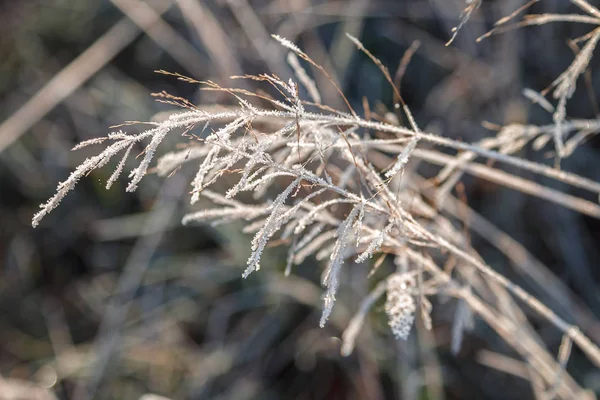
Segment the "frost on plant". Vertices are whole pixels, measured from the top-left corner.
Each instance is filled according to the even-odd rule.
[[[416,279],[411,273],[396,273],[387,278],[387,294],[385,306],[385,311],[388,317],[388,323],[395,337],[401,339],[407,339],[415,319],[415,313],[417,309],[415,299],[413,295],[413,290],[416,286]]]
[[[480,316],[511,344],[511,332],[522,332],[506,305],[510,298],[512,308],[523,306],[549,321],[600,366],[600,350],[590,339],[481,260],[455,219],[459,205],[451,190],[465,172],[549,200],[591,216],[600,217],[600,207],[596,204],[503,172],[497,165],[506,165],[561,182],[582,191],[600,195],[599,183],[511,155],[528,143],[556,140],[557,150],[571,131],[576,133],[565,141],[560,155],[567,156],[586,136],[600,130],[600,122],[557,118],[557,123],[545,126],[512,125],[500,128],[497,134],[472,145],[420,130],[405,103],[401,105],[409,125],[405,126],[360,117],[344,97],[345,110],[336,110],[321,103],[322,97],[302,63],[314,66],[320,73],[327,73],[289,40],[275,37],[290,53],[288,59],[299,83],[268,74],[241,76],[272,88],[276,96],[202,82],[171,73],[179,79],[230,95],[234,106],[196,106],[164,94],[156,95],[160,101],[186,108],[136,134],[117,132],[75,146],[106,146],[98,155],[87,159],[58,187],[55,195],[43,205],[32,221],[34,227],[57,205],[82,177],[120,157],[106,187],[110,187],[129,165],[129,154],[141,151],[139,164],[131,169],[127,191],[135,190],[154,162],[158,176],[168,176],[187,166],[194,169],[190,184],[190,205],[205,207],[183,216],[183,224],[206,222],[217,224],[241,221],[244,232],[254,234],[244,277],[259,269],[270,244],[286,244],[289,250],[285,263],[285,275],[311,255],[322,262],[323,310],[319,325],[324,326],[332,314],[345,274],[362,262],[372,264],[373,286],[344,335],[343,354],[351,353],[366,315],[378,298],[386,294],[384,310],[394,337],[407,339],[417,316],[430,328],[431,296],[439,294],[461,299],[461,313]],[[559,100],[571,96],[574,81],[586,67],[597,39],[595,35],[578,59],[556,83]],[[413,160],[440,167],[434,188],[410,164]],[[160,147],[167,136],[183,138],[176,151],[165,151]],[[388,70],[353,37],[349,38],[372,59],[393,86]],[[549,110],[553,107],[540,94],[528,90],[527,96]],[[534,368],[545,367],[551,358],[533,358],[523,353]],[[386,261],[386,254],[403,260],[397,270]],[[473,1],[464,16],[465,20],[481,2]],[[302,99],[300,85],[304,86],[311,100]],[[494,296],[489,295],[488,287],[494,287]]]

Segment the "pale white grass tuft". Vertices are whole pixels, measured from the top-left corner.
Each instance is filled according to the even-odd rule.
[[[358,256],[355,261],[357,263],[361,263],[372,257],[374,253],[378,251],[384,243],[386,238],[395,224],[393,220],[382,230],[372,239],[367,247],[367,249]]]
[[[401,153],[397,157],[396,161],[390,170],[385,173],[386,178],[392,178],[401,171],[402,171],[414,149],[415,149],[419,141],[419,137],[415,135],[411,140],[405,147]]]
[[[244,271],[243,276],[245,278],[252,272],[260,268],[260,258],[269,240],[281,226],[279,220],[282,216],[285,202],[292,192],[299,184],[303,177],[299,177],[294,180],[282,193],[278,195],[274,202],[266,210],[270,212],[270,214],[261,230],[257,233],[252,241],[252,253],[248,261],[248,268]]]
[[[385,310],[388,317],[388,323],[394,335],[397,338],[406,340],[408,337],[415,319],[415,313],[417,309],[417,304],[413,293],[416,286],[416,279],[412,273],[395,273],[387,278],[387,294],[385,306]]]
[[[526,96],[557,116],[556,123],[544,126],[514,124],[496,128],[496,135],[475,143],[466,143],[420,130],[384,65],[355,38],[349,38],[374,61],[391,85],[407,117],[408,127],[359,117],[345,99],[349,111],[339,111],[321,104],[297,57],[326,72],[289,40],[274,37],[294,55],[288,57],[299,79],[311,96],[310,102],[300,98],[298,84],[292,80],[284,81],[273,75],[242,76],[272,87],[279,97],[219,86],[213,82],[205,82],[207,89],[231,95],[237,106],[218,109],[191,108],[173,115],[136,135],[117,131],[103,138],[89,140],[74,148],[105,144],[105,150],[83,161],[33,217],[32,226],[36,226],[84,176],[112,161],[118,154],[121,158],[106,185],[111,187],[126,167],[128,156],[136,146],[144,146],[138,165],[131,170],[127,191],[135,190],[149,170],[165,138],[184,132],[185,147],[159,157],[155,171],[161,176],[169,176],[184,168],[193,168],[190,203],[204,208],[183,216],[183,224],[241,222],[243,232],[254,234],[243,278],[260,268],[264,254],[270,245],[285,244],[290,248],[284,263],[286,275],[310,256],[325,261],[321,279],[325,290],[320,325],[324,326],[333,313],[337,292],[343,289],[344,264],[368,262],[374,254],[381,253],[368,276],[379,277],[343,336],[342,354],[349,355],[371,306],[386,292],[384,310],[394,337],[407,339],[419,308],[425,328],[431,328],[432,295],[454,296],[459,302],[453,330],[453,350],[457,350],[472,315],[482,319],[521,355],[525,361],[560,398],[580,390],[564,370],[556,380],[557,372],[568,357],[561,353],[559,362],[542,345],[532,329],[520,329],[513,316],[523,314],[547,321],[600,367],[600,349],[581,331],[482,261],[463,230],[457,228],[457,218],[445,212],[442,199],[455,200],[451,192],[465,172],[600,218],[600,207],[591,201],[539,185],[489,165],[489,161],[560,182],[565,191],[575,187],[581,194],[600,194],[598,182],[550,166],[521,159],[512,155],[529,143],[538,148],[553,140],[564,158],[587,138],[600,130],[600,120],[569,119],[561,110],[575,87],[575,81],[587,67],[599,34],[594,32],[570,68],[556,81],[558,104],[554,110],[538,92],[526,91]],[[438,186],[426,185],[418,170],[404,168],[410,159],[441,167],[436,180]],[[384,262],[387,253],[399,261],[395,272]],[[464,19],[482,2],[474,1]],[[393,178],[402,172],[402,182]]]
[[[344,221],[339,225],[335,235],[337,239],[330,255],[330,260],[323,274],[322,280],[322,284],[327,288],[324,297],[324,307],[322,316],[320,322],[320,327],[324,326],[332,311],[335,301],[335,297],[339,284],[339,276],[346,254],[345,250],[350,242],[349,238],[352,232],[352,226],[360,211],[360,203],[353,207],[351,211]]]

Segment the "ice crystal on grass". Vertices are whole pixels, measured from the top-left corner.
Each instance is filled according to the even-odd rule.
[[[360,205],[355,205],[347,217],[339,226],[336,232],[337,239],[330,255],[330,261],[323,274],[322,283],[327,289],[324,298],[324,307],[322,316],[320,322],[320,326],[323,327],[331,314],[335,301],[335,297],[339,284],[339,276],[344,260],[346,248],[349,242],[349,237],[351,233],[351,228],[360,210]]]
[[[407,339],[415,319],[415,313],[417,309],[417,304],[413,292],[416,285],[416,279],[411,273],[396,273],[387,278],[387,291],[385,307],[385,311],[388,317],[388,323],[395,337],[399,339]]]
[[[252,253],[248,260],[248,265],[243,274],[244,279],[252,272],[260,268],[260,258],[269,240],[281,226],[279,220],[283,214],[284,204],[286,200],[303,178],[299,177],[292,182],[282,193],[278,195],[274,202],[266,209],[271,212],[262,229],[257,233],[252,241]]]
[[[561,156],[567,156],[589,136],[600,131],[600,120],[574,120],[565,116],[566,99],[572,95],[576,81],[588,66],[600,34],[594,31],[570,68],[555,81],[558,104],[555,109],[538,92],[526,91],[524,95],[554,114],[556,123],[547,126],[513,125],[497,128],[498,135],[470,144],[420,130],[385,66],[354,37],[349,39],[382,70],[407,118],[408,127],[359,117],[333,80],[332,84],[348,108],[343,112],[322,104],[314,83],[300,64],[300,58],[330,79],[325,70],[287,39],[275,38],[292,52],[288,59],[301,83],[308,89],[312,102],[301,99],[298,83],[267,74],[236,77],[268,85],[278,94],[275,98],[262,91],[220,87],[213,82],[204,82],[205,88],[231,95],[237,106],[222,108],[190,106],[136,135],[119,131],[81,144],[74,149],[101,144],[107,147],[96,156],[84,160],[32,218],[35,227],[83,177],[121,156],[106,185],[110,187],[123,172],[132,149],[143,146],[137,166],[131,170],[127,191],[135,190],[148,171],[165,138],[179,133],[186,141],[180,149],[165,154],[158,160],[156,170],[160,176],[168,176],[191,165],[191,204],[206,207],[183,216],[183,223],[208,222],[215,224],[242,221],[242,232],[255,233],[243,278],[259,268],[268,245],[287,244],[290,249],[285,261],[285,275],[309,256],[326,261],[322,274],[323,308],[320,323],[323,327],[331,316],[346,262],[367,263],[375,253],[383,253],[374,261],[369,276],[378,277],[373,290],[366,296],[343,338],[342,354],[350,354],[367,313],[377,299],[386,293],[385,310],[393,335],[400,339],[407,339],[419,307],[425,328],[432,327],[430,296],[441,293],[459,298],[462,303],[455,330],[455,348],[465,324],[462,313],[476,313],[501,335],[529,332],[514,324],[514,315],[524,315],[514,297],[555,326],[593,361],[600,366],[600,348],[532,296],[487,265],[470,245],[469,235],[456,227],[474,214],[451,193],[465,172],[537,196],[600,219],[599,205],[509,174],[492,164],[504,164],[600,195],[600,184],[565,171],[524,160],[511,155],[529,143],[540,147],[554,138]],[[440,167],[435,188],[415,170],[404,170],[410,158]],[[554,369],[545,358],[527,357],[528,367]],[[515,313],[488,300],[502,297],[510,300]],[[385,261],[387,254],[401,261],[392,274]],[[469,4],[459,27],[482,2],[475,0]],[[581,0],[575,2],[590,14],[594,9]],[[557,393],[565,389],[565,379],[557,383]],[[471,285],[478,290],[464,289],[465,279]],[[394,177],[402,173],[402,186]],[[509,336],[507,341],[515,344],[515,337]],[[537,338],[528,338],[533,347]]]
[[[393,166],[390,170],[386,172],[385,176],[388,178],[392,178],[402,170],[408,161],[411,154],[418,144],[419,138],[418,136],[414,136],[410,141],[403,150],[398,156]]]
[[[357,257],[355,261],[357,263],[361,263],[372,257],[374,253],[380,249],[389,233],[396,221],[391,221],[386,227],[377,234],[369,244],[366,250]]]

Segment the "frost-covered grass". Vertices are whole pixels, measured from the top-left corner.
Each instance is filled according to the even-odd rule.
[[[583,390],[564,372],[573,342],[599,367],[600,349],[578,329],[484,262],[470,243],[468,236],[445,206],[461,203],[450,193],[465,172],[543,198],[599,219],[600,207],[594,202],[543,186],[490,165],[489,160],[552,179],[599,196],[600,184],[560,169],[518,158],[513,154],[530,144],[537,150],[553,144],[556,160],[569,156],[584,139],[600,130],[600,121],[568,119],[565,106],[575,90],[578,78],[586,71],[600,36],[599,27],[578,41],[586,41],[567,70],[551,84],[554,105],[545,97],[551,90],[540,93],[525,88],[523,95],[552,114],[554,123],[546,126],[510,125],[498,128],[497,135],[475,143],[466,143],[420,130],[386,69],[356,38],[350,37],[359,50],[371,58],[391,84],[396,99],[395,108],[403,111],[407,126],[360,116],[344,97],[347,109],[337,110],[322,104],[322,95],[302,64],[328,74],[292,42],[273,36],[289,52],[288,61],[297,77],[286,82],[275,75],[248,75],[236,78],[260,81],[279,94],[276,98],[264,93],[224,87],[175,74],[176,78],[233,96],[237,107],[210,110],[165,93],[157,94],[158,100],[185,108],[137,135],[120,131],[79,144],[76,148],[109,143],[98,155],[87,159],[59,186],[56,193],[32,219],[35,227],[84,176],[120,157],[118,165],[106,184],[108,189],[122,174],[132,151],[141,144],[143,148],[138,165],[130,171],[127,191],[134,191],[149,170],[165,137],[180,134],[185,140],[183,147],[158,157],[156,172],[163,177],[174,173],[185,164],[198,165],[190,190],[192,206],[203,196],[214,206],[187,214],[182,223],[244,221],[244,232],[255,234],[243,278],[261,269],[261,257],[271,243],[288,246],[286,274],[310,255],[322,261],[323,309],[320,325],[324,327],[333,311],[343,272],[358,263],[373,262],[373,273],[389,255],[397,270],[376,282],[343,336],[342,354],[350,354],[366,316],[378,299],[386,295],[384,308],[393,335],[406,340],[417,317],[431,330],[432,296],[451,296],[459,302],[454,320],[452,347],[458,352],[463,331],[472,325],[473,314],[481,318],[497,332],[540,377],[546,392],[564,398],[577,398]],[[532,15],[516,25],[530,25],[560,21],[600,25],[600,11],[583,0],[572,1],[587,15]],[[559,354],[554,356],[541,342],[526,318],[546,318],[564,335]],[[442,166],[432,186],[410,165],[414,160]],[[460,28],[481,1],[472,1],[468,5]],[[504,30],[517,13],[499,21],[494,32]],[[227,178],[228,188],[216,184]],[[303,89],[309,98],[300,97]]]

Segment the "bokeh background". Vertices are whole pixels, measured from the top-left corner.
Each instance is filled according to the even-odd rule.
[[[0,8],[0,399],[151,399],[151,394],[181,399],[533,399],[532,389],[510,357],[516,355],[481,321],[466,336],[459,354],[449,352],[454,303],[441,301],[433,307],[434,330],[426,332],[419,323],[407,343],[395,341],[388,330],[382,308],[376,307],[351,357],[339,356],[340,336],[372,282],[363,280],[368,267],[356,267],[346,277],[329,326],[319,329],[320,304],[319,267],[315,260],[306,261],[291,277],[284,278],[285,249],[271,248],[260,272],[241,280],[251,238],[237,226],[179,226],[182,215],[189,209],[187,195],[191,171],[185,168],[165,180],[150,175],[136,193],[125,193],[122,181],[108,191],[103,186],[112,170],[108,167],[89,175],[37,229],[30,228],[31,217],[61,181],[94,149],[71,152],[76,142],[104,135],[123,121],[145,121],[174,108],[154,101],[150,94],[164,90],[198,104],[229,104],[231,99],[153,72],[160,69],[256,90],[252,83],[228,80],[232,74],[271,72],[285,78],[293,76],[281,47],[269,36],[276,33],[297,43],[335,78],[358,111],[366,97],[372,109],[384,114],[392,105],[392,92],[379,71],[345,36],[346,31],[357,37],[393,72],[407,49],[417,40],[421,43],[402,80],[401,91],[421,128],[470,142],[492,134],[481,123],[551,123],[551,116],[524,100],[522,88],[544,89],[572,62],[573,51],[566,41],[586,33],[585,27],[564,23],[518,29],[476,43],[475,39],[524,3],[520,0],[486,0],[449,47],[444,46],[466,3],[458,0],[110,0],[4,0]],[[544,265],[545,274],[561,285],[554,297],[539,289],[539,284],[519,275],[501,253],[474,234],[474,246],[490,265],[538,296],[566,320],[577,323],[596,343],[600,343],[600,224],[595,219],[468,176],[463,183],[468,204],[523,245]],[[567,110],[570,117],[596,118],[599,59],[593,58],[586,84],[580,84]],[[593,138],[562,163],[563,168],[600,182],[600,142]],[[577,381],[600,394],[600,372],[576,352],[567,367]],[[579,12],[566,0],[542,0],[530,12]],[[327,105],[344,107],[325,78],[315,75]],[[551,349],[558,349],[561,335],[540,321],[539,332]],[[548,155],[527,148],[518,155],[551,164]],[[553,182],[530,176],[546,186]]]

